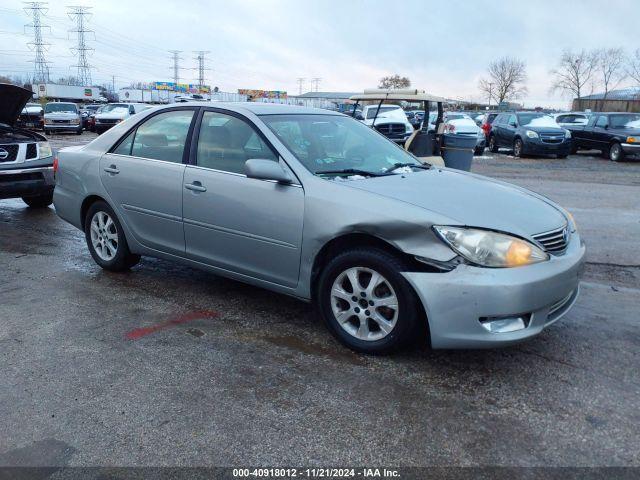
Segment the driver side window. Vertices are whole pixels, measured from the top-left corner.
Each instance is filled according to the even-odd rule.
[[[606,116],[602,115],[600,115],[596,123],[596,127],[605,128],[608,124],[608,120]]]
[[[244,163],[250,159],[265,159],[275,161],[279,161],[278,155],[265,143],[252,126],[240,118],[211,111],[206,111],[203,116],[198,139],[196,165],[203,167],[227,172],[244,174]]]

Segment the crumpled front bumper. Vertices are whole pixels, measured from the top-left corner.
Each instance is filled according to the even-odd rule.
[[[462,265],[447,273],[405,272],[404,276],[414,288],[422,302],[428,318],[432,348],[489,348],[513,344],[537,335],[547,326],[559,319],[570,309],[578,296],[579,280],[583,267],[585,247],[578,234],[574,233],[565,253],[559,256],[553,256],[550,260],[529,266],[513,268],[485,268]],[[480,318],[525,316],[530,320],[525,328],[507,333],[491,333],[480,322]]]

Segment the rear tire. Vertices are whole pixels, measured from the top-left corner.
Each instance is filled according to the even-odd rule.
[[[474,155],[476,156],[480,156],[484,154],[485,148],[486,147],[479,147],[474,150]]]
[[[490,152],[494,153],[498,153],[499,149],[495,136],[496,135],[491,135],[489,138],[489,148]]]
[[[22,197],[22,200],[31,208],[43,208],[47,207],[53,203],[53,192],[50,193],[33,196],[26,197]]]
[[[130,252],[122,227],[112,208],[106,203],[102,201],[97,201],[90,206],[85,217],[85,236],[88,248],[95,262],[103,269],[116,272],[126,271],[139,262],[140,256]]]
[[[363,248],[345,251],[333,258],[324,268],[319,278],[316,297],[319,311],[329,330],[341,343],[358,352],[370,354],[382,354],[394,351],[405,345],[416,336],[420,322],[424,321],[420,302],[414,290],[400,273],[409,269],[403,260],[383,250],[375,248]]]
[[[566,154],[558,154],[557,157],[559,159],[565,159],[569,156]]]

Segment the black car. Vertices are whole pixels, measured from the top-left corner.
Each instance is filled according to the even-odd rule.
[[[526,155],[555,155],[559,158],[566,158],[571,151],[572,145],[570,132],[566,129],[560,127],[551,116],[537,112],[506,112],[498,115],[492,123],[489,139],[489,151],[496,153],[501,147],[513,150],[514,156],[519,157]]]
[[[580,149],[599,150],[612,161],[621,161],[628,155],[640,155],[640,113],[598,113],[592,115],[586,125],[567,127],[572,132],[574,152]]]
[[[44,114],[42,105],[35,103],[27,103],[21,112],[16,122],[16,126],[32,130],[39,129],[44,129]]]
[[[14,85],[0,83],[0,199],[21,197],[25,203],[31,207],[45,207],[51,204],[54,187],[54,160],[51,148],[44,136],[29,130],[17,127],[17,120],[26,103],[31,99],[32,92]]]

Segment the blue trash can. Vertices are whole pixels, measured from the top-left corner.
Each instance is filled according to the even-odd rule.
[[[470,171],[477,139],[475,135],[471,136],[450,134],[444,134],[442,150],[442,156],[446,167],[466,171]]]

